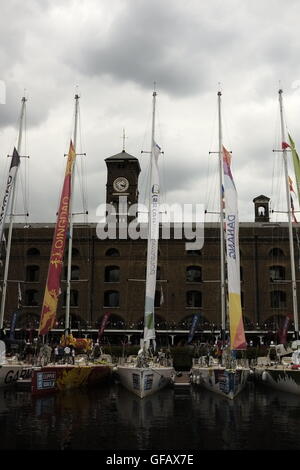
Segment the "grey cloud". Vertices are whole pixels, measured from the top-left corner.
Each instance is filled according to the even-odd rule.
[[[206,18],[206,12],[196,11],[195,16],[178,3],[169,1],[161,2],[157,1],[143,2],[128,2],[126,10],[122,11],[112,24],[105,38],[100,38],[95,42],[93,33],[85,28],[82,32],[78,46],[80,59],[73,60],[73,66],[78,67],[83,74],[110,75],[119,81],[132,81],[148,89],[152,86],[152,81],[156,80],[159,85],[159,89],[171,94],[182,96],[193,94],[207,89],[213,72],[212,62],[210,58],[212,52],[216,53],[215,61],[217,61],[225,47],[229,47],[236,41],[236,32],[224,27],[222,23],[209,22]]]

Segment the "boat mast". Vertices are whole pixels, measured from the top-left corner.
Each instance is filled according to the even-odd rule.
[[[155,287],[156,283],[157,261],[158,238],[159,222],[152,219],[153,213],[153,207],[154,185],[153,178],[157,178],[156,169],[154,169],[156,156],[155,155],[155,121],[156,99],[157,94],[154,87],[152,105],[152,123],[151,140],[150,163],[150,178],[149,199],[148,222],[147,258],[145,297],[144,327],[143,340],[143,348],[148,349],[151,340],[155,341],[155,328],[154,309]],[[156,265],[154,269],[153,263]],[[159,217],[157,212],[156,217]]]
[[[74,185],[74,167],[73,169],[71,179],[71,190],[70,201],[69,224],[69,237],[68,252],[67,275],[66,303],[65,326],[65,330],[70,330],[70,303],[71,281],[71,273],[72,253],[73,231],[73,219],[72,208]],[[74,150],[76,155],[77,133],[78,120],[79,100],[79,96],[80,95],[76,94],[74,100],[75,98],[75,116],[74,121],[73,142]],[[74,163],[75,166],[75,160]]]
[[[221,290],[221,338],[225,340],[226,320],[226,315],[225,288],[225,265],[224,258],[225,260],[224,239],[224,220],[223,213],[224,215],[223,202],[223,177],[222,179],[223,171],[223,150],[222,127],[221,104],[221,91],[218,91],[218,117],[219,139],[219,179],[220,201],[220,253],[221,285],[220,284]]]
[[[150,181],[151,183],[152,173],[153,157],[154,153],[155,139],[155,118],[156,102],[156,98],[157,94],[155,90],[153,92],[153,101],[152,120],[152,124],[151,143],[151,156],[150,175]],[[151,208],[151,199],[150,197],[149,204],[149,208]],[[150,190],[151,192],[151,187]]]
[[[295,273],[294,247],[293,240],[293,234],[291,212],[290,194],[288,176],[287,152],[286,148],[283,148],[284,174],[285,173],[286,196],[287,204],[288,223],[289,233],[290,259],[291,265],[292,289],[293,309],[294,323],[294,327],[296,339],[299,339],[298,309],[297,304],[296,276]],[[285,132],[283,116],[283,108],[282,95],[283,91],[281,88],[278,93],[279,93],[280,115],[281,128],[281,132],[282,142],[285,142]]]
[[[1,303],[0,318],[0,329],[3,328],[5,308],[6,297],[7,289],[8,275],[10,256],[12,235],[14,216],[14,208],[15,204],[16,188],[18,167],[17,166],[15,178],[12,190],[11,201],[11,209],[9,227],[8,235],[7,240],[7,246],[5,263],[4,274],[4,278],[3,282]],[[19,155],[20,153],[22,141],[23,127],[23,123],[25,114],[26,104],[27,99],[24,97],[22,97],[21,114],[20,112],[19,132],[18,134],[17,151]]]

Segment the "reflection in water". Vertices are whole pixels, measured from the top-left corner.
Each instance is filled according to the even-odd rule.
[[[203,389],[195,388],[184,390],[164,389],[152,396],[140,399],[120,386],[113,385],[91,390],[74,390],[40,398],[32,398],[29,392],[13,390],[0,390],[0,426],[1,432],[0,449],[57,449],[116,450],[171,449],[175,450],[244,449],[300,449],[299,429],[300,425],[300,401],[296,395],[282,393],[250,383],[246,389],[232,401]]]

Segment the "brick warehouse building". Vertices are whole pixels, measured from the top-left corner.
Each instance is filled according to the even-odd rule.
[[[72,268],[71,307],[71,328],[96,328],[107,311],[111,313],[109,328],[141,328],[143,321],[145,288],[146,240],[100,240],[97,236],[95,223],[74,225]],[[204,230],[204,245],[201,251],[185,251],[185,240],[160,240],[159,248],[156,303],[156,321],[158,329],[187,329],[194,313],[201,313],[202,328],[209,328],[220,325],[220,262],[219,223],[206,223]],[[291,281],[288,232],[287,223],[269,223],[269,199],[263,195],[254,199],[254,223],[240,223],[241,282],[243,312],[246,329],[253,330],[256,326],[276,328],[279,321],[292,311]],[[15,224],[13,234],[6,307],[5,322],[9,326],[11,314],[16,308],[18,293],[18,281],[20,281],[23,297],[23,310],[18,322],[19,327],[38,326],[45,286],[54,228],[54,224],[33,224],[27,228],[20,224]],[[127,196],[129,205],[138,201],[138,180],[140,169],[138,159],[124,152],[106,159],[107,177],[106,203],[116,205],[120,195]],[[57,315],[59,326],[63,327],[65,312],[66,267],[63,272],[60,298]],[[300,280],[299,269],[296,274]],[[296,247],[295,256],[299,255]]]

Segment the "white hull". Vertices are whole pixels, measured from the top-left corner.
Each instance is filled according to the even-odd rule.
[[[234,369],[227,369],[223,367],[208,367],[194,366],[191,370],[192,383],[194,384],[203,386],[207,389],[233,400],[244,388],[247,382],[248,377],[250,373],[250,368],[242,367]]]
[[[300,369],[290,369],[282,367],[275,366],[273,367],[266,367],[261,375],[261,381],[265,384],[277,390],[281,391],[295,394],[300,395]]]
[[[28,364],[5,364],[0,366],[0,387],[7,387],[16,384],[17,380],[21,378],[26,379],[30,378],[32,374],[32,366]]]
[[[121,384],[127,389],[141,398],[143,398],[152,394],[172,383],[175,373],[173,366],[168,367],[158,366],[140,368],[128,365],[121,365],[117,367],[117,373]]]

